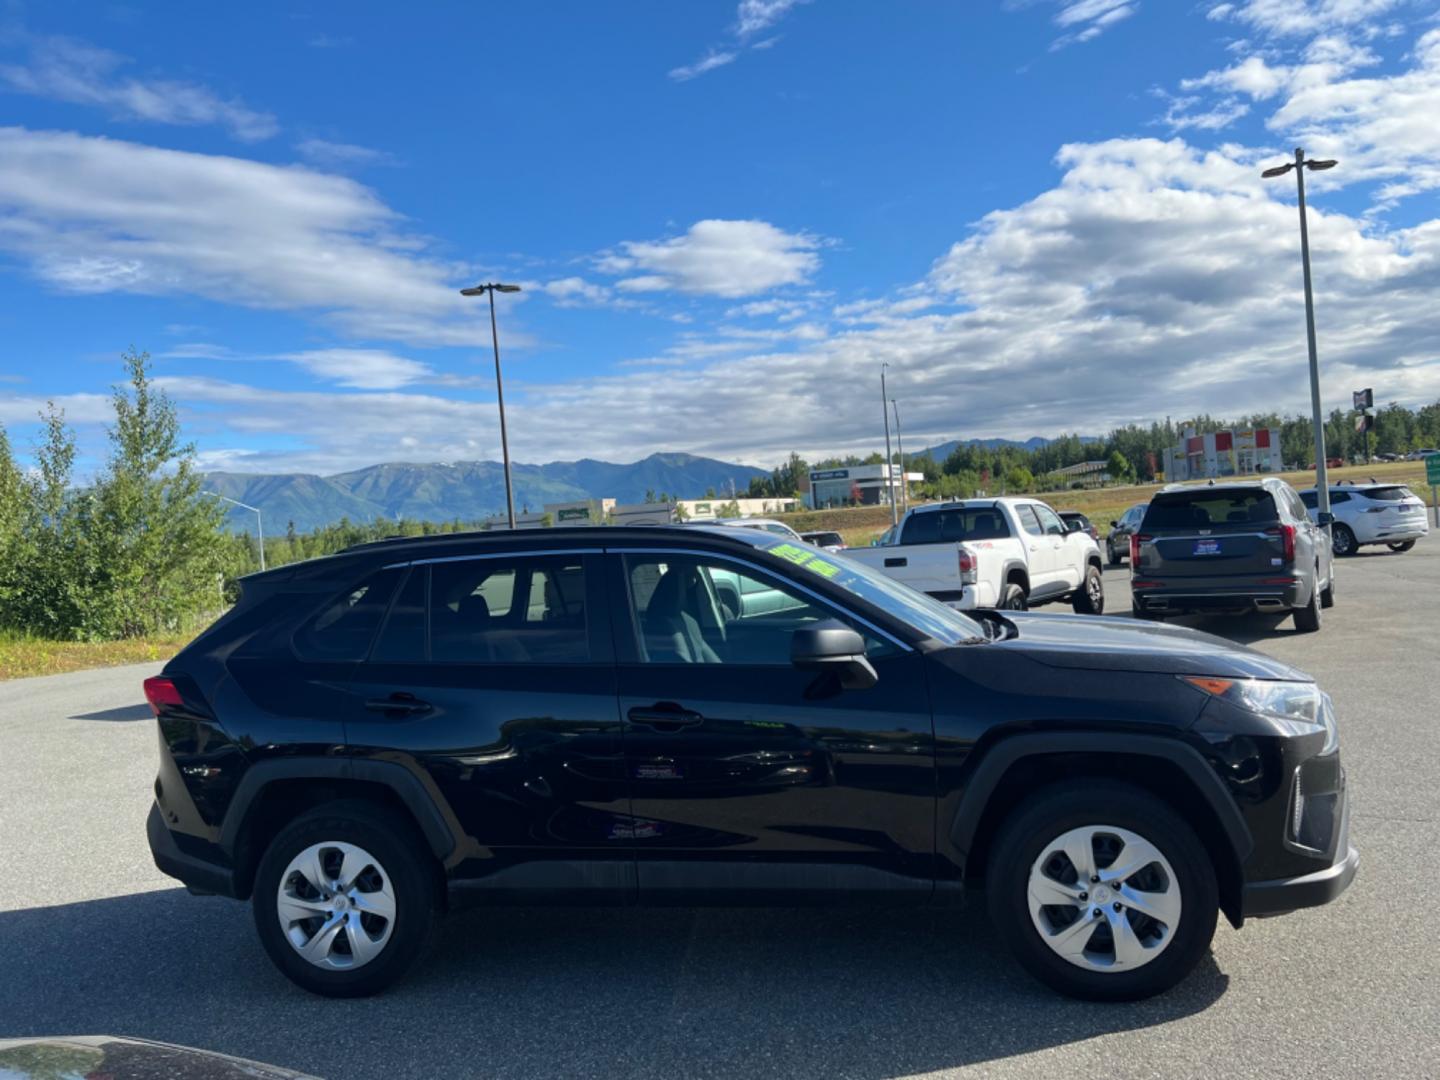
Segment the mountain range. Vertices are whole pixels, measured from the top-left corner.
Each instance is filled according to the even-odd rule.
[[[1016,440],[1001,438],[974,438],[966,440],[953,440],[906,455],[908,457],[929,457],[938,463],[942,462],[956,449],[962,445],[983,447],[992,450],[1004,447],[1013,447],[1028,451],[1040,450],[1055,440],[1036,436],[1023,440]],[[1083,436],[1078,436],[1082,442],[1096,442],[1103,441],[1097,436]]]
[[[206,489],[260,509],[267,532],[280,533],[290,522],[301,533],[346,519],[353,521],[403,518],[426,521],[476,521],[505,511],[504,467],[493,460],[442,464],[385,463],[329,476],[300,473],[264,474],[212,472],[205,475]],[[511,463],[516,511],[539,510],[543,504],[612,497],[621,503],[641,503],[648,492],[683,498],[700,498],[708,490],[744,494],[752,477],[769,475],[765,470],[683,453],[656,453],[634,463],[620,464],[588,459],[539,465]],[[226,523],[235,530],[254,531],[254,514],[233,507]]]

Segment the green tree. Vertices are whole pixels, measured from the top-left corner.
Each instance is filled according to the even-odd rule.
[[[1125,482],[1133,478],[1134,472],[1129,461],[1121,451],[1117,449],[1111,452],[1107,461],[1107,472],[1112,480],[1118,483]]]

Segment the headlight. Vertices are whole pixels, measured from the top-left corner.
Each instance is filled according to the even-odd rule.
[[[1181,676],[1182,681],[1213,696],[1222,698],[1241,708],[1277,721],[1286,734],[1297,735],[1311,734],[1323,730],[1327,735],[1319,754],[1328,754],[1338,748],[1338,735],[1333,706],[1329,695],[1321,692],[1313,682],[1302,682]]]

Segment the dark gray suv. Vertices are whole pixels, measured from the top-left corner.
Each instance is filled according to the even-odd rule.
[[[1290,486],[1277,478],[1265,478],[1168,487],[1153,498],[1137,531],[1131,537],[1132,606],[1135,617],[1148,618],[1199,611],[1292,611],[1297,631],[1316,631],[1321,625],[1321,609],[1333,606],[1334,589],[1331,541],[1327,529],[1310,521],[1302,500]]]

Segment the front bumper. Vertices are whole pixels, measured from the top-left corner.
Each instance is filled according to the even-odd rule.
[[[153,803],[146,824],[147,837],[155,865],[165,874],[179,880],[192,892],[236,897],[237,891],[233,871],[182,851],[173,834],[166,824],[158,804]]]
[[[1295,878],[1246,883],[1243,890],[1242,910],[1244,917],[1262,917],[1281,914],[1302,908],[1323,905],[1337,898],[1349,885],[1355,876],[1359,863],[1359,854],[1354,847],[1347,844],[1345,855],[1329,867]]]

